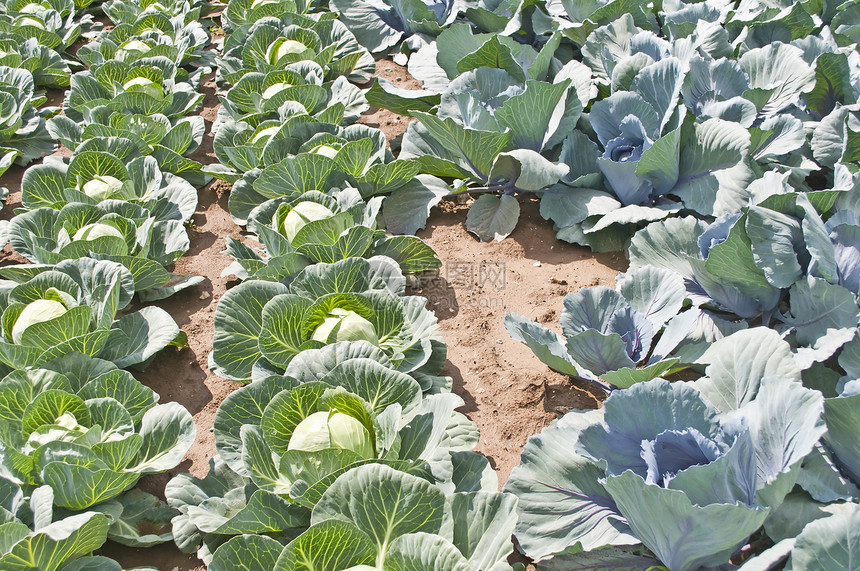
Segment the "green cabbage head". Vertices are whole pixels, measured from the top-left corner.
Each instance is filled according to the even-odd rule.
[[[298,424],[289,441],[288,450],[294,450],[312,452],[334,448],[350,450],[358,454],[363,458],[373,458],[375,454],[371,436],[367,429],[355,417],[333,410],[313,413]]]
[[[94,240],[101,237],[110,236],[124,239],[124,237],[118,228],[109,224],[103,223],[91,223],[80,228],[73,236],[73,240]]]
[[[299,232],[308,222],[326,219],[334,216],[334,212],[325,206],[316,202],[310,201],[301,202],[291,209],[284,220],[283,233],[291,243]]]
[[[285,89],[292,87],[292,84],[285,82],[279,82],[270,86],[264,90],[261,96],[263,100],[268,100],[270,99]]]
[[[64,315],[68,310],[64,304],[56,300],[44,299],[38,299],[28,304],[22,311],[15,322],[12,329],[12,339],[15,344],[19,344],[25,330],[32,325],[50,320]]]
[[[338,152],[338,149],[333,147],[329,145],[320,145],[311,150],[312,153],[325,156],[331,159],[334,159]]]
[[[123,89],[128,92],[140,92],[150,96],[158,100],[161,100],[165,97],[163,91],[160,85],[145,77],[136,77],[124,83]]]
[[[375,328],[372,323],[355,312],[341,308],[333,308],[325,318],[323,322],[314,331],[311,339],[324,343],[331,343],[343,341],[366,341],[378,346],[379,341]]]
[[[267,51],[267,57],[270,64],[274,65],[278,63],[284,56],[294,54],[300,54],[306,51],[309,48],[304,44],[296,40],[292,40],[284,38],[279,38],[270,45]]]
[[[123,181],[111,176],[106,175],[104,176],[96,176],[91,180],[85,183],[82,187],[82,191],[88,196],[98,201],[106,200],[118,192],[123,185]]]

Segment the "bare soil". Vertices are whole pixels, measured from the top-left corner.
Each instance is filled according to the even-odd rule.
[[[540,217],[536,199],[520,198],[522,213],[517,229],[503,242],[481,243],[464,229],[467,205],[445,200],[434,209],[420,237],[435,249],[443,264],[437,275],[423,276],[421,287],[413,292],[425,296],[436,313],[449,350],[444,373],[454,378],[454,391],[466,401],[462,411],[479,425],[481,436],[477,450],[489,458],[503,486],[527,439],[567,410],[599,407],[600,392],[548,369],[527,347],[510,339],[503,325],[505,312],[515,312],[557,329],[564,294],[599,284],[614,288],[616,274],[627,267],[623,254],[593,255],[589,250],[556,240],[551,224]],[[230,185],[216,180],[199,191],[199,205],[189,229],[191,248],[175,265],[174,272],[206,276],[206,281],[157,304],[169,312],[188,336],[188,348],[163,350],[147,370],[135,376],[160,394],[161,402],[178,401],[194,415],[198,437],[182,463],[168,473],[143,479],[140,487],[163,498],[163,487],[174,474],[187,471],[200,478],[207,473],[209,460],[215,453],[212,425],[217,406],[240,385],[215,376],[206,366],[213,340],[213,316],[217,302],[236,278],[220,276],[231,260],[223,254],[226,236],[241,237],[241,229],[233,223],[226,208]],[[149,549],[133,549],[109,542],[99,553],[115,558],[126,568],[147,565],[165,571],[204,570],[196,556],[182,554],[171,544]],[[219,107],[212,75],[203,84],[206,97],[200,114],[206,119],[207,131],[204,143],[192,157],[204,164],[215,162],[210,128]],[[383,130],[390,141],[401,135],[411,119],[372,107],[360,121]],[[376,73],[409,90],[422,87],[404,68],[389,61],[379,61]],[[20,203],[20,181],[24,169],[12,167],[0,180],[12,193],[0,217],[8,220]],[[7,246],[0,254],[0,266],[24,261]]]

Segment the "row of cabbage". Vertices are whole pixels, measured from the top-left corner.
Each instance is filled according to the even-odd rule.
[[[223,273],[243,280],[220,299],[214,315],[215,336],[209,365],[219,376],[247,384],[226,398],[216,413],[213,430],[217,454],[205,479],[181,473],[169,482],[165,491],[169,504],[182,514],[173,519],[173,538],[183,551],[197,553],[210,569],[430,569],[505,569],[512,546],[516,498],[498,491],[498,481],[487,459],[472,451],[478,441],[478,426],[457,410],[464,402],[451,392],[452,379],[441,374],[448,349],[424,298],[405,295],[407,275],[440,267],[434,251],[415,236],[390,236],[378,225],[384,194],[402,186],[419,172],[413,163],[394,162],[381,131],[353,123],[368,106],[363,92],[351,82],[368,80],[375,62],[334,14],[291,2],[256,3],[232,0],[221,17],[226,36],[217,71],[222,106],[213,129],[215,152],[221,164],[205,167],[208,173],[234,183],[229,201],[230,215],[260,243],[259,249],[229,238],[227,251],[235,260]]]
[[[422,175],[393,195],[385,219],[403,219],[402,232],[422,227],[427,209],[447,191],[477,193],[465,225],[483,240],[502,239],[514,229],[519,212],[517,193],[536,193],[559,238],[600,251],[627,250],[630,267],[614,289],[591,288],[564,297],[560,334],[515,313],[506,317],[507,330],[551,368],[602,387],[610,396],[600,411],[572,412],[530,440],[505,489],[519,498],[516,538],[521,550],[543,569],[601,568],[694,570],[704,568],[849,568],[860,534],[857,392],[860,308],[860,208],[858,3],[676,2],[655,6],[618,0],[610,2],[522,2],[441,4],[412,12],[393,9],[380,23],[365,16],[375,3],[335,2],[344,20],[368,48],[397,50],[426,89],[409,93],[379,79],[368,95],[375,104],[415,117],[403,139],[400,157],[420,162]],[[661,377],[681,372],[696,381],[667,383]]]
[[[634,236],[630,250],[631,270],[619,277],[617,289],[591,288],[565,297],[559,323],[563,336],[519,315],[507,314],[506,326],[513,339],[526,343],[544,363],[556,370],[597,384],[610,394],[600,411],[571,412],[528,442],[505,488],[519,498],[519,523],[515,534],[522,550],[546,569],[567,569],[577,564],[643,569],[661,563],[670,569],[693,570],[730,562],[742,569],[851,568],[850,553],[858,540],[860,461],[856,444],[860,428],[857,415],[860,338],[857,286],[850,278],[860,254],[856,242],[841,245],[836,239],[858,227],[837,222],[849,214],[839,209],[829,218],[822,240],[790,241],[780,262],[769,264],[753,253],[749,240],[723,259],[724,264],[757,268],[773,289],[773,307],[742,314],[730,303],[745,299],[737,289],[683,271],[701,264],[700,250],[737,246],[737,238],[709,231],[708,225],[688,217],[652,223]],[[783,289],[772,284],[770,271],[791,261],[803,268],[803,273]],[[772,247],[787,235],[773,232],[756,240],[757,247]],[[667,382],[659,377],[686,370],[685,381]],[[797,221],[798,229],[808,230],[818,213]],[[743,217],[769,213],[763,206],[750,206]],[[834,272],[824,277],[815,270],[829,262]],[[736,214],[727,226],[746,228]],[[793,206],[804,195],[786,197]]]
[[[119,562],[89,555],[109,539],[137,548],[171,541],[170,519],[178,513],[153,495],[134,488],[141,477],[176,468],[196,438],[191,413],[177,403],[158,404],[159,396],[124,368],[144,368],[165,346],[185,346],[185,336],[166,310],[131,302],[159,300],[203,280],[200,276],[177,276],[166,270],[190,247],[185,226],[198,205],[195,185],[206,181],[199,164],[182,157],[200,145],[205,131],[202,117],[186,118],[203,100],[197,89],[202,71],[187,72],[182,65],[196,65],[209,36],[199,23],[200,10],[180,2],[166,8],[160,4],[108,2],[100,7],[117,25],[74,53],[47,54],[48,47],[66,50],[84,30],[95,31],[92,14],[96,8],[64,3],[6,2],[3,17],[10,16],[8,44],[28,45],[13,34],[33,34],[41,48],[41,63],[13,57],[8,47],[3,62],[17,91],[5,90],[20,103],[7,144],[19,150],[21,140],[31,146],[17,156],[22,165],[55,149],[57,139],[72,152],[71,157],[50,156],[25,171],[22,181],[22,207],[2,229],[2,239],[32,263],[0,268],[1,339],[0,344],[0,514],[0,566],[4,569],[121,569]],[[69,87],[62,109],[39,111],[35,87]],[[52,40],[62,31],[63,42]]]

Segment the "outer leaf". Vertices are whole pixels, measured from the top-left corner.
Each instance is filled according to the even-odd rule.
[[[475,175],[486,180],[496,155],[507,148],[513,136],[511,132],[504,133],[484,131],[466,128],[458,124],[451,118],[441,119],[436,116],[414,111],[412,113],[442,146],[448,151],[466,162]]]
[[[568,80],[552,84],[529,80],[523,93],[509,98],[496,112],[496,118],[500,123],[514,132],[512,142],[515,147],[539,152],[552,148],[572,131],[582,111],[582,106],[574,91],[568,91],[570,83]]]
[[[708,365],[706,372],[707,376],[695,383],[697,387],[710,403],[722,412],[734,410],[753,400],[756,396],[763,378],[771,376],[779,376],[793,382],[800,382],[800,371],[792,356],[790,347],[774,330],[766,328],[753,328],[735,333],[713,343],[698,361]]]
[[[738,60],[740,65],[749,76],[751,89],[773,90],[760,112],[767,116],[772,115],[797,101],[800,95],[813,89],[815,84],[815,72],[803,60],[801,50],[792,45],[776,42],[769,46],[750,50],[742,55]]]
[[[572,451],[580,430],[594,420],[595,413],[575,412],[568,413],[556,426],[547,427],[540,434],[529,437],[520,464],[514,468],[504,489],[519,497],[518,511],[519,515],[515,535],[523,551],[532,559],[543,561],[563,551],[593,550],[608,545],[630,545],[638,543],[639,539],[633,536],[611,497],[600,483],[603,473],[595,464]]]
[[[425,480],[399,472],[385,465],[371,464],[356,468],[338,478],[324,494],[314,509],[312,515],[312,525],[328,519],[335,519],[349,523],[370,536],[379,550],[384,553],[389,543],[402,535],[418,532],[437,533],[442,525],[445,499],[442,492]]]
[[[280,283],[252,281],[243,283],[227,292],[220,300],[214,316],[215,335],[213,342],[213,361],[216,366],[218,374],[232,379],[243,380],[250,378],[252,366],[260,356],[258,340],[262,327],[262,319],[263,308],[270,299],[279,294],[286,293],[287,288]]]
[[[394,571],[467,571],[474,569],[456,547],[440,536],[424,533],[416,533],[398,537],[393,543],[385,558],[385,568]]]
[[[860,422],[856,413],[856,407],[860,401],[860,395],[849,396],[826,399],[824,419],[827,424],[828,431],[823,441],[831,448],[836,459],[839,469],[852,480],[855,485],[860,485],[860,443],[855,436]]]
[[[541,361],[551,368],[563,374],[574,376],[581,376],[581,367],[573,359],[567,351],[564,339],[558,334],[522,316],[506,312],[505,319],[505,326],[508,332],[513,339],[527,345]]]
[[[273,570],[283,549],[283,545],[270,537],[258,535],[242,535],[233,538],[220,546],[214,553],[208,567],[212,571],[269,571]]]
[[[100,357],[113,361],[119,367],[125,367],[145,362],[170,344],[180,335],[181,331],[171,316],[161,308],[152,306],[143,308],[137,312],[125,315],[115,324],[105,349],[100,353]]]
[[[504,195],[500,197],[484,194],[479,197],[472,205],[467,216],[466,225],[467,229],[476,235],[483,241],[502,240],[513,232],[519,217],[520,211],[519,203],[515,197],[510,195]]]
[[[468,560],[473,568],[484,569],[492,569],[498,564],[504,562],[512,551],[511,536],[517,522],[516,509],[518,501],[516,495],[491,492],[456,493],[450,500],[453,523],[453,543]]]
[[[832,329],[855,328],[860,318],[860,309],[857,305],[857,298],[849,291],[843,287],[828,283],[823,279],[807,276],[806,280],[801,280],[792,286],[789,293],[791,300],[789,323],[796,328],[798,342],[805,345],[812,345]]]
[[[855,507],[852,511],[817,520],[809,524],[797,538],[787,569],[838,568],[850,568],[856,564],[856,554],[860,548],[860,510]]]
[[[128,469],[143,474],[162,472],[175,467],[182,459],[195,440],[196,427],[190,413],[180,404],[173,402],[152,407],[143,415],[139,432],[143,439],[143,445],[138,454],[137,465]]]
[[[712,504],[701,507],[692,504],[684,492],[646,484],[640,476],[629,471],[617,476],[608,477],[605,485],[637,536],[668,568],[684,571],[691,571],[718,561],[727,561],[753,531],[759,528],[769,513],[767,509],[737,504]],[[666,525],[654,525],[663,521]]]
[[[273,571],[333,571],[373,563],[377,550],[371,538],[351,524],[343,521],[331,519],[314,525],[287,545],[281,554]]]
[[[676,315],[682,308],[686,295],[683,279],[677,273],[651,266],[646,266],[629,272],[618,278],[619,290],[631,307],[645,316],[651,323],[655,331],[659,331],[667,321]]]
[[[716,171],[734,166],[744,159],[749,151],[750,143],[749,132],[738,124],[718,119],[709,119],[701,123],[694,123],[682,138],[679,167],[678,181],[672,192],[681,198],[686,206],[707,215],[713,214],[713,202],[719,185],[713,175]]]
[[[392,195],[385,199],[383,214],[387,231],[396,234],[414,234],[425,226],[431,210],[443,197],[450,193],[450,186],[442,180],[431,175],[420,174],[406,184],[395,191]]]
[[[99,548],[105,541],[108,528],[108,519],[103,513],[85,512],[56,522],[22,539],[13,545],[10,550],[0,557],[0,563],[4,569],[11,571],[28,571],[34,567],[47,571],[55,571],[66,561],[78,555],[86,554]]]

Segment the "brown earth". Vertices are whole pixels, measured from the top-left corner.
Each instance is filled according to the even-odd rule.
[[[538,432],[560,414],[572,409],[599,407],[600,392],[548,369],[523,345],[512,340],[503,327],[504,312],[515,312],[557,329],[564,294],[595,285],[614,287],[615,276],[627,266],[622,254],[594,255],[587,249],[556,241],[551,224],[540,217],[535,199],[520,198],[522,213],[517,229],[503,242],[481,243],[464,229],[467,205],[447,200],[436,207],[420,237],[435,249],[443,264],[437,276],[424,276],[421,289],[414,291],[429,298],[429,307],[435,311],[448,346],[448,359],[444,373],[454,379],[454,391],[466,401],[462,411],[479,425],[481,436],[477,450],[489,458],[503,485],[515,464],[528,436]],[[208,462],[215,451],[211,428],[218,405],[240,385],[217,377],[207,369],[207,357],[212,348],[214,310],[220,297],[236,282],[220,275],[231,259],[222,254],[227,236],[241,237],[240,228],[233,223],[226,209],[230,186],[216,180],[199,191],[199,205],[189,228],[191,248],[174,267],[173,272],[206,276],[206,281],[159,303],[188,335],[188,348],[164,350],[144,373],[136,373],[137,378],[161,394],[161,402],[178,401],[192,413],[197,426],[197,439],[183,462],[169,473],[143,479],[140,487],[163,497],[163,485],[174,475],[185,470],[200,478],[208,472]],[[204,570],[195,556],[182,554],[171,544],[149,549],[133,549],[109,542],[99,553],[115,558],[125,567],[152,566],[162,570]],[[207,134],[200,149],[190,157],[204,164],[216,162],[212,148],[211,124],[219,108],[212,75],[203,84],[206,97],[201,114],[207,122]],[[390,140],[403,133],[410,119],[372,107],[360,122],[382,129]],[[13,166],[0,180],[12,193],[0,217],[9,220],[20,203],[20,182],[23,169]],[[405,69],[386,60],[377,63],[377,73],[407,89],[420,88],[420,83],[409,76]],[[0,255],[0,265],[22,262],[7,246]]]

